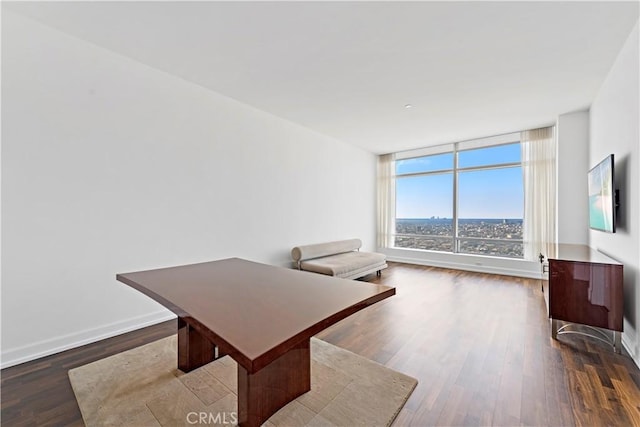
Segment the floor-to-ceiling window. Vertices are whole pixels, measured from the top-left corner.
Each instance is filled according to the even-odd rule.
[[[412,157],[408,155],[398,159],[395,164],[395,224],[394,247],[517,258],[523,258],[523,225],[524,195],[521,159],[521,150],[518,134],[514,134],[512,138],[501,138],[500,143],[485,140],[469,141],[433,148],[429,154]]]
[[[454,246],[453,241],[454,159],[454,152],[446,153],[396,161],[396,227],[395,246],[399,247],[453,252]]]

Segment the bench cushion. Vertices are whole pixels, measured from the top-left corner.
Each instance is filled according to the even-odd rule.
[[[298,262],[298,261],[311,259],[349,252],[359,249],[362,245],[361,239],[348,239],[350,240],[345,240],[316,244],[307,245],[294,247],[291,252],[291,255],[294,261]]]
[[[358,252],[354,251],[303,261],[300,264],[301,269],[323,274],[342,277],[352,276],[358,273],[378,268],[382,269],[386,267],[386,256],[383,254],[367,252]]]

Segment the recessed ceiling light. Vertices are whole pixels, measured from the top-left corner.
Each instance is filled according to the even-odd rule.
[[[404,107],[405,109],[409,109],[413,108],[413,105],[411,104],[405,104]]]

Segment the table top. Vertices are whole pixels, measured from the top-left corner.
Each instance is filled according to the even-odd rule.
[[[564,261],[582,262],[591,263],[621,265],[619,262],[596,250],[586,245],[574,244],[557,244],[555,248],[555,256],[549,256],[549,259]]]
[[[235,258],[216,261],[137,272],[118,274],[117,279],[152,298],[192,324],[199,332],[212,341],[250,372],[255,372],[270,363],[295,345],[356,312],[395,294],[395,288],[371,283],[344,279],[263,264]]]

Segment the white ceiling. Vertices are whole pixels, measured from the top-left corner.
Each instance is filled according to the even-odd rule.
[[[559,114],[588,108],[638,18],[638,2],[605,2],[86,2],[2,3],[5,7],[63,31],[306,127],[377,153],[383,153],[503,133],[552,124]]]

